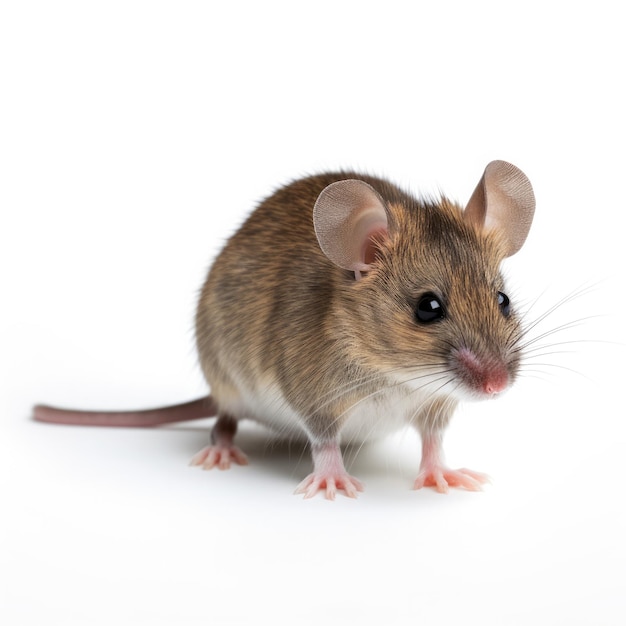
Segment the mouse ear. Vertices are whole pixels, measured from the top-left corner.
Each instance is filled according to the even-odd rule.
[[[513,165],[504,161],[493,161],[488,164],[480,181],[464,210],[465,219],[478,226],[488,229],[496,229],[503,234],[508,245],[506,255],[511,256],[521,248],[529,231],[535,208],[535,198],[530,182],[523,172]]]
[[[377,239],[387,234],[387,210],[381,197],[371,186],[363,181],[350,179],[332,183],[323,190],[316,201],[313,211],[314,228],[321,249],[332,262],[342,268],[354,271],[357,278],[364,272],[370,270],[375,253]]]

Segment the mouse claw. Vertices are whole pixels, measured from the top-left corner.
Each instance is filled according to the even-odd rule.
[[[221,470],[225,470],[231,468],[231,462],[241,465],[248,465],[248,458],[237,446],[231,445],[227,446],[223,445],[209,445],[202,449],[197,454],[193,456],[190,462],[190,466],[202,466],[202,469],[209,470],[216,467]]]
[[[303,494],[305,499],[311,498],[319,492],[323,491],[326,499],[334,501],[338,490],[343,491],[347,497],[356,498],[359,492],[364,490],[363,484],[355,478],[347,474],[333,475],[320,474],[312,473],[303,480],[298,486],[294,492],[295,495]]]
[[[453,470],[443,466],[423,467],[416,479],[414,485],[414,489],[420,489],[424,487],[433,487],[440,493],[448,493],[450,487],[457,487],[465,489],[469,491],[481,491],[483,484],[491,482],[488,475],[464,468]]]

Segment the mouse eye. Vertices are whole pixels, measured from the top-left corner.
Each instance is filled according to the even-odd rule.
[[[420,297],[418,301],[415,314],[418,321],[426,324],[442,320],[445,316],[445,311],[443,306],[439,299],[433,293],[427,293]]]
[[[510,301],[507,295],[502,292],[498,292],[498,304],[500,307],[502,314],[507,318],[510,314]]]

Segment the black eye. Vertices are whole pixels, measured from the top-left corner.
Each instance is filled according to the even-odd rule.
[[[506,318],[510,315],[510,301],[507,295],[501,292],[498,292],[498,303],[500,307],[501,311]]]
[[[433,293],[427,293],[420,297],[417,306],[415,314],[418,321],[424,323],[430,323],[438,321],[445,317],[445,311],[441,302]]]

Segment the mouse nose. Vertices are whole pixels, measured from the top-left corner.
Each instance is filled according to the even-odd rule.
[[[501,359],[495,358],[479,358],[473,351],[463,348],[457,351],[456,358],[458,376],[469,387],[482,394],[492,396],[505,390],[509,383],[509,374],[506,365]]]
[[[489,395],[494,395],[505,390],[508,384],[508,374],[505,369],[498,371],[489,373],[486,377],[483,384],[483,392]]]

